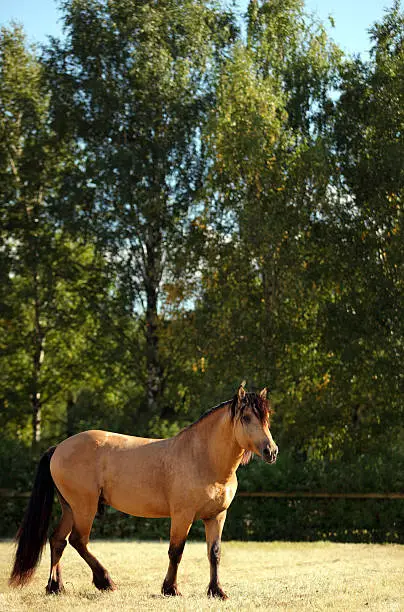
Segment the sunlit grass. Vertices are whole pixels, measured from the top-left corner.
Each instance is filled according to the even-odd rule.
[[[226,602],[208,600],[205,593],[210,576],[205,544],[193,542],[187,543],[179,572],[179,587],[183,594],[183,598],[165,598],[160,595],[160,588],[167,566],[167,542],[144,542],[94,541],[90,548],[107,568],[119,589],[112,593],[99,593],[91,583],[91,571],[71,547],[67,547],[63,559],[63,572],[66,594],[61,596],[45,596],[44,589],[48,575],[49,553],[47,549],[32,583],[23,589],[13,590],[7,586],[13,548],[13,544],[9,542],[0,543],[0,611],[64,611],[88,609],[123,611],[144,610],[251,610],[259,608],[285,610],[388,610],[395,611],[404,610],[404,546],[321,543],[258,543],[224,542],[221,567],[222,584],[230,599]]]

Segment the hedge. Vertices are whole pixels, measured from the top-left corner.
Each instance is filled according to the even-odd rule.
[[[292,541],[304,541],[327,540],[342,542],[381,542],[404,543],[404,501],[393,499],[364,499],[256,498],[236,496],[229,510],[223,534],[225,540]],[[169,519],[147,519],[128,516],[106,506],[104,516],[96,516],[91,537],[106,538],[144,539],[151,540],[162,539],[167,540],[169,536]],[[11,537],[15,534],[27,503],[27,498],[10,498],[2,497],[0,501],[0,537]],[[197,521],[192,528],[190,538],[197,539],[204,539],[204,526],[202,521]],[[53,522],[57,521],[59,509],[55,503]]]

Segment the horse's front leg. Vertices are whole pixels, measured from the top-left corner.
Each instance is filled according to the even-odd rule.
[[[164,596],[177,596],[181,595],[177,586],[177,572],[179,564],[181,560],[186,540],[193,520],[183,515],[176,515],[172,517],[170,533],[170,542],[168,554],[169,558],[169,565],[166,576],[163,583],[161,591]]]
[[[210,581],[207,594],[212,597],[217,597],[224,600],[229,598],[228,597],[220,586],[218,574],[218,569],[220,561],[221,536],[227,512],[223,511],[214,518],[210,519],[204,520],[208,553],[208,556],[210,564]]]

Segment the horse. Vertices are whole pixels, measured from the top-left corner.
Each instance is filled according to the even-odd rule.
[[[94,585],[101,591],[115,590],[116,586],[108,572],[88,549],[89,537],[96,512],[104,503],[130,515],[152,518],[167,517],[171,519],[168,569],[161,590],[164,596],[181,596],[177,583],[177,572],[191,524],[199,518],[204,521],[210,570],[208,596],[227,599],[219,580],[221,537],[227,511],[235,495],[237,487],[236,471],[239,465],[248,463],[254,453],[270,464],[276,461],[278,448],[271,435],[269,421],[270,410],[266,387],[259,393],[246,392],[242,384],[233,398],[207,411],[194,423],[169,439],[150,439],[97,430],[86,431],[72,436],[47,451],[40,460],[30,500],[24,517],[16,536],[17,544],[14,563],[9,582],[11,586],[23,586],[29,582],[39,561],[46,542],[55,488],[62,510],[61,519],[50,537],[51,565],[46,594],[59,594],[64,592],[60,561],[68,540],[92,570]]]

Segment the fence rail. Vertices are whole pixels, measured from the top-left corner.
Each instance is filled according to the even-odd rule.
[[[239,491],[237,494],[238,497],[265,498],[309,498],[335,499],[404,499],[404,493],[396,492],[388,492],[384,493],[377,492],[365,493],[349,492],[345,493],[337,492],[321,492],[299,491],[265,491],[257,492]],[[22,492],[9,489],[0,488],[0,498],[28,498],[31,492]]]
[[[12,498],[20,498],[18,497],[25,498],[30,497],[31,493],[29,492],[25,492],[17,491],[9,489],[0,488],[0,499],[1,497]]]
[[[252,497],[275,498],[314,498],[337,499],[404,499],[404,493],[395,492],[389,493],[377,493],[379,492],[366,493],[346,492],[348,493],[332,492],[319,492],[297,491],[274,491],[268,492],[264,491],[260,492],[251,492],[241,491],[236,494],[241,497]]]

